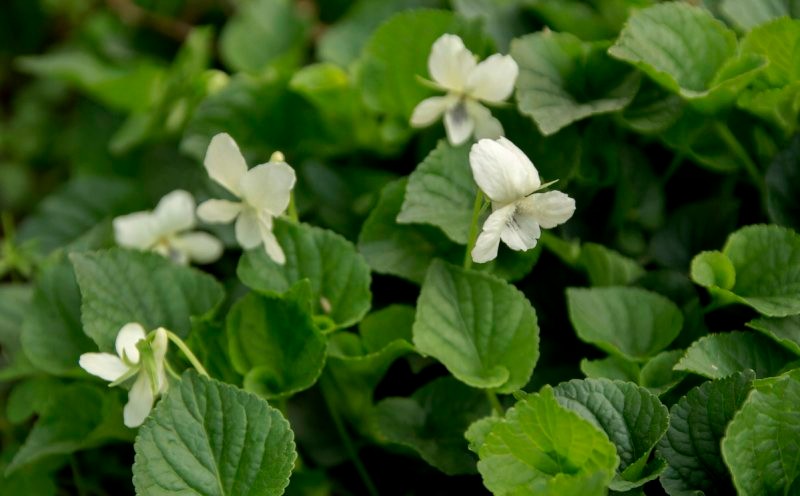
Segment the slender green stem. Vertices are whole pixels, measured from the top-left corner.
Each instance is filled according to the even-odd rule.
[[[743,146],[725,123],[718,120],[715,124],[716,131],[720,137],[726,144],[729,148],[739,159],[754,183],[763,194],[764,186],[764,182],[757,165],[751,158]]]
[[[290,199],[288,207],[287,212],[288,217],[295,222],[299,222],[299,217],[296,206],[295,200],[295,196],[294,191],[290,191]]]
[[[336,429],[349,456],[370,496],[377,496],[380,494],[370,477],[359,457],[352,440],[347,432],[346,428],[340,415],[332,403],[330,398],[331,394],[329,383],[327,378],[323,375],[319,381],[320,388],[325,402]]]
[[[165,360],[164,364],[167,371],[174,379],[176,379],[180,380],[180,376],[166,360]]]
[[[490,403],[495,414],[502,417],[506,413],[496,394],[493,390],[486,389],[486,395]]]
[[[204,376],[209,377],[209,374],[194,354],[183,341],[176,335],[171,331],[166,331],[168,337],[184,354],[187,358],[191,364],[197,371],[199,373]]]
[[[463,267],[468,270],[472,265],[472,259],[471,252],[475,245],[477,239],[479,228],[478,224],[484,204],[484,197],[482,192],[478,189],[475,199],[467,246],[464,258]]]
[[[88,492],[84,486],[83,479],[80,473],[76,457],[73,453],[70,457],[70,466],[76,491],[79,496],[87,496]]]

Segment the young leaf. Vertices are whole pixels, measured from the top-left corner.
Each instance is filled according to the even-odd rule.
[[[669,300],[658,294],[638,288],[616,287],[601,287],[597,288],[567,288],[567,300],[570,319],[580,339],[593,344],[608,352],[633,361],[645,361],[662,350],[676,338],[683,326],[683,317],[678,307]]]
[[[670,427],[658,446],[658,454],[667,461],[668,466],[660,478],[661,482],[667,493],[673,496],[703,493],[709,496],[723,496],[734,493],[729,473],[723,462],[720,442],[727,426],[747,397],[754,375],[751,371],[735,373],[725,378],[704,383],[694,388],[670,408]]]
[[[185,338],[191,328],[190,317],[207,314],[219,305],[224,295],[221,285],[211,276],[192,268],[176,265],[166,258],[154,253],[115,249],[89,253],[75,253],[70,256],[82,296],[81,317],[85,333],[94,340],[101,351],[113,351],[116,337],[121,327],[128,323],[138,322],[147,330],[164,327]]]
[[[539,331],[535,310],[521,292],[504,281],[488,275],[462,269],[437,261],[430,267],[420,294],[413,331],[415,347],[423,354],[430,355],[441,361],[456,378],[473,387],[493,389],[502,393],[510,393],[523,387],[530,378],[539,354]]]
[[[169,493],[189,493],[207,496],[237,495],[248,496],[280,496],[286,487],[297,455],[292,432],[288,423],[277,410],[255,395],[240,390],[230,385],[197,375],[193,370],[187,370],[179,383],[159,403],[139,431],[134,447],[136,454],[133,470],[133,481],[137,494],[145,496]]]
[[[729,424],[722,442],[722,452],[726,464],[730,469],[738,493],[743,495],[770,494],[793,494],[797,492],[800,469],[800,432],[797,428],[800,423],[800,411],[796,408],[800,401],[800,370],[793,370],[783,375],[755,382],[754,387],[741,409]]]
[[[275,263],[265,252],[262,247],[247,251],[240,260],[236,273],[244,284],[260,292],[284,293],[300,280],[307,279],[311,282],[313,297],[312,306],[316,315],[328,315],[339,327],[348,327],[358,322],[369,310],[371,299],[369,266],[351,243],[333,232],[303,224],[276,219],[273,231],[286,256],[286,263],[282,265]]]
[[[781,318],[763,317],[747,323],[747,326],[760,332],[771,338],[788,350],[800,356],[800,316],[792,316]]]
[[[769,377],[781,370],[786,364],[794,358],[790,353],[770,339],[760,334],[749,332],[735,332],[709,335],[698,340],[689,348],[681,359],[675,366],[675,370],[692,372],[713,379],[718,379],[740,371],[751,369],[756,372],[757,377]]]

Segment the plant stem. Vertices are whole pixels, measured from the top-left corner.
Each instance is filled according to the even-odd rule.
[[[169,339],[181,350],[198,373],[204,376],[209,377],[208,373],[194,354],[183,341],[171,331],[167,330],[166,332]]]
[[[484,200],[483,193],[478,189],[475,199],[469,234],[468,243],[466,249],[463,266],[466,270],[472,267],[472,261],[471,252],[475,245],[478,234],[478,224],[481,213],[483,209]]]
[[[502,417],[506,413],[496,394],[493,390],[486,389],[486,395],[490,403],[495,414]]]
[[[296,206],[295,199],[294,191],[290,191],[290,198],[288,207],[287,212],[288,217],[295,222],[299,222],[299,218]]]
[[[370,496],[378,496],[380,494],[371,479],[366,469],[362,463],[354,446],[353,442],[348,433],[340,415],[330,400],[331,393],[329,383],[327,378],[324,374],[319,380],[319,384],[323,398],[327,407],[332,420],[349,456]]]
[[[718,120],[715,124],[715,129],[720,137],[741,162],[754,183],[762,194],[764,192],[764,182],[757,165],[751,158],[743,146],[725,123]]]

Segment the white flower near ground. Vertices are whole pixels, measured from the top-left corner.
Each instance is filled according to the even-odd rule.
[[[143,423],[153,406],[156,397],[167,391],[168,383],[165,371],[165,359],[168,346],[168,337],[165,329],[159,327],[148,337],[143,327],[137,323],[129,323],[121,328],[115,342],[116,355],[109,353],[85,353],[80,356],[79,365],[89,373],[110,382],[115,385],[135,376],[137,377],[129,392],[128,401],[123,412],[125,425],[132,428],[137,427]]]
[[[224,132],[213,137],[207,150],[204,163],[210,177],[238,198],[239,202],[217,199],[207,200],[199,206],[197,212],[199,217],[207,222],[220,223],[228,223],[236,220],[235,229],[236,239],[243,248],[252,249],[263,243],[267,255],[277,263],[285,264],[285,255],[272,230],[274,218],[283,214],[288,207],[292,190],[296,181],[295,171],[283,161],[273,161],[258,165],[248,170],[245,160],[233,138]]]
[[[222,255],[223,245],[216,237],[204,232],[190,230],[196,226],[195,209],[195,201],[191,194],[182,190],[176,190],[164,196],[153,211],[137,212],[115,218],[113,224],[116,242],[119,246],[148,251],[154,251],[181,264],[193,262],[204,264],[214,262]]]
[[[465,47],[460,37],[450,34],[446,34],[435,40],[428,61],[429,73],[439,89],[446,91],[447,95],[427,98],[418,104],[414,110],[410,120],[411,125],[415,127],[425,127],[436,121],[444,114],[444,124],[449,142],[454,145],[462,144],[472,135],[479,139],[484,138],[496,138],[503,135],[502,125],[480,101],[498,104],[509,98],[513,91],[518,72],[518,66],[511,56],[498,54],[492,55],[479,64],[474,54]]]
[[[483,263],[496,258],[501,240],[513,250],[522,251],[534,248],[541,234],[541,228],[552,228],[567,221],[575,212],[575,200],[560,191],[537,193],[542,187],[537,169],[527,156],[509,140],[501,137],[497,140],[483,139],[472,146],[469,158],[473,176],[478,186],[492,202],[492,212],[486,220],[471,254],[473,261]]]

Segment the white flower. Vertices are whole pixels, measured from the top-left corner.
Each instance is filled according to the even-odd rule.
[[[153,211],[142,211],[115,218],[113,222],[116,242],[119,246],[143,250],[151,250],[182,264],[187,264],[192,261],[199,263],[210,263],[218,259],[223,251],[223,245],[218,239],[207,233],[198,231],[187,232],[196,226],[195,202],[191,194],[182,190],[176,190],[164,196]]]
[[[497,140],[484,139],[473,145],[470,151],[470,164],[476,183],[491,201],[493,211],[486,220],[471,255],[474,262],[483,263],[496,258],[500,239],[513,250],[522,251],[534,248],[541,233],[540,228],[552,228],[567,221],[575,212],[575,201],[564,193],[557,191],[534,193],[542,187],[537,169],[524,153],[507,139],[502,137]]]
[[[89,373],[113,383],[121,383],[137,374],[137,378],[129,392],[128,401],[123,410],[125,425],[132,428],[141,425],[151,410],[156,396],[167,391],[168,383],[165,370],[165,360],[168,344],[167,330],[160,328],[156,329],[148,339],[144,329],[139,323],[129,323],[122,327],[117,336],[115,344],[117,355],[109,353],[85,353],[80,356],[79,365]]]
[[[273,218],[283,214],[289,205],[291,192],[296,182],[295,171],[283,161],[273,161],[256,166],[248,170],[245,160],[234,140],[227,133],[220,133],[212,138],[206,153],[204,164],[211,178],[242,201],[237,202],[215,199],[204,202],[198,208],[198,216],[206,222],[227,223],[236,219],[235,232],[239,244],[246,249],[252,249],[263,243],[266,252],[276,263],[285,264],[285,255],[272,231]]]
[[[430,97],[419,103],[414,110],[410,120],[412,126],[417,127],[427,126],[440,118],[443,113],[448,140],[454,145],[462,144],[473,134],[478,138],[496,138],[503,135],[502,125],[480,101],[492,103],[501,103],[511,95],[518,73],[518,66],[511,56],[496,54],[479,63],[474,55],[465,46],[458,36],[446,33],[434,42],[428,61],[429,74],[440,88],[448,92],[446,96]]]

